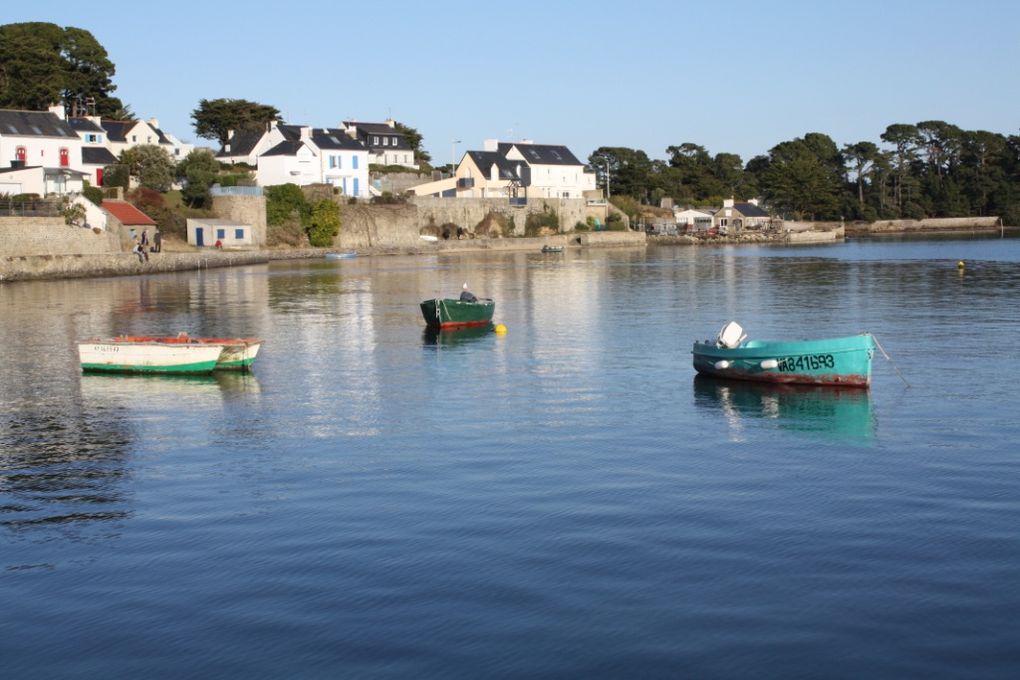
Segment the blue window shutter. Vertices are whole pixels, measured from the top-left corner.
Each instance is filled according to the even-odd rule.
[[[235,239],[238,240],[244,240],[244,229],[242,228],[238,228],[236,229],[235,230]]]
[[[353,177],[353,194],[355,197],[359,196],[359,178],[355,177],[354,179]]]
[[[352,169],[358,169],[358,158],[355,154],[355,156],[352,156]]]

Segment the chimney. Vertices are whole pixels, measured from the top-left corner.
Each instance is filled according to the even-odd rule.
[[[303,141],[309,141],[311,137],[311,128],[302,126],[300,129],[300,139]]]
[[[391,118],[388,118],[383,122],[391,128],[395,128],[395,120]]]
[[[66,112],[64,106],[58,103],[57,104],[53,104],[48,107],[48,111],[56,115],[60,120],[66,120]]]
[[[490,152],[497,151],[498,147],[498,139],[491,138],[493,139],[485,139],[483,147],[485,151]]]
[[[157,118],[153,117],[146,122],[154,129],[159,129],[159,122]]]
[[[734,206],[734,200],[735,199],[732,198],[728,199],[724,199],[723,204],[723,208],[733,208]]]

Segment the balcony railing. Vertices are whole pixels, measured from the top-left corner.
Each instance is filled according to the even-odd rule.
[[[214,196],[237,196],[241,195],[254,196],[259,196],[263,195],[263,188],[256,186],[242,186],[222,187],[214,184],[210,189],[210,194]]]

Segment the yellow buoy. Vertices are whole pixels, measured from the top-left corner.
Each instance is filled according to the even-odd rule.
[[[501,324],[497,324],[494,328],[494,332],[499,335],[504,335],[507,333],[507,329],[505,325]]]
[[[958,269],[964,269],[965,265],[964,261],[960,260],[962,261],[958,261],[957,266]]]

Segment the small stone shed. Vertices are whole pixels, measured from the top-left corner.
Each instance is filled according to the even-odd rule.
[[[218,240],[223,248],[244,249],[257,247],[254,232],[252,225],[234,220],[219,218],[188,218],[187,223],[187,239],[189,244],[199,247],[213,247]]]

